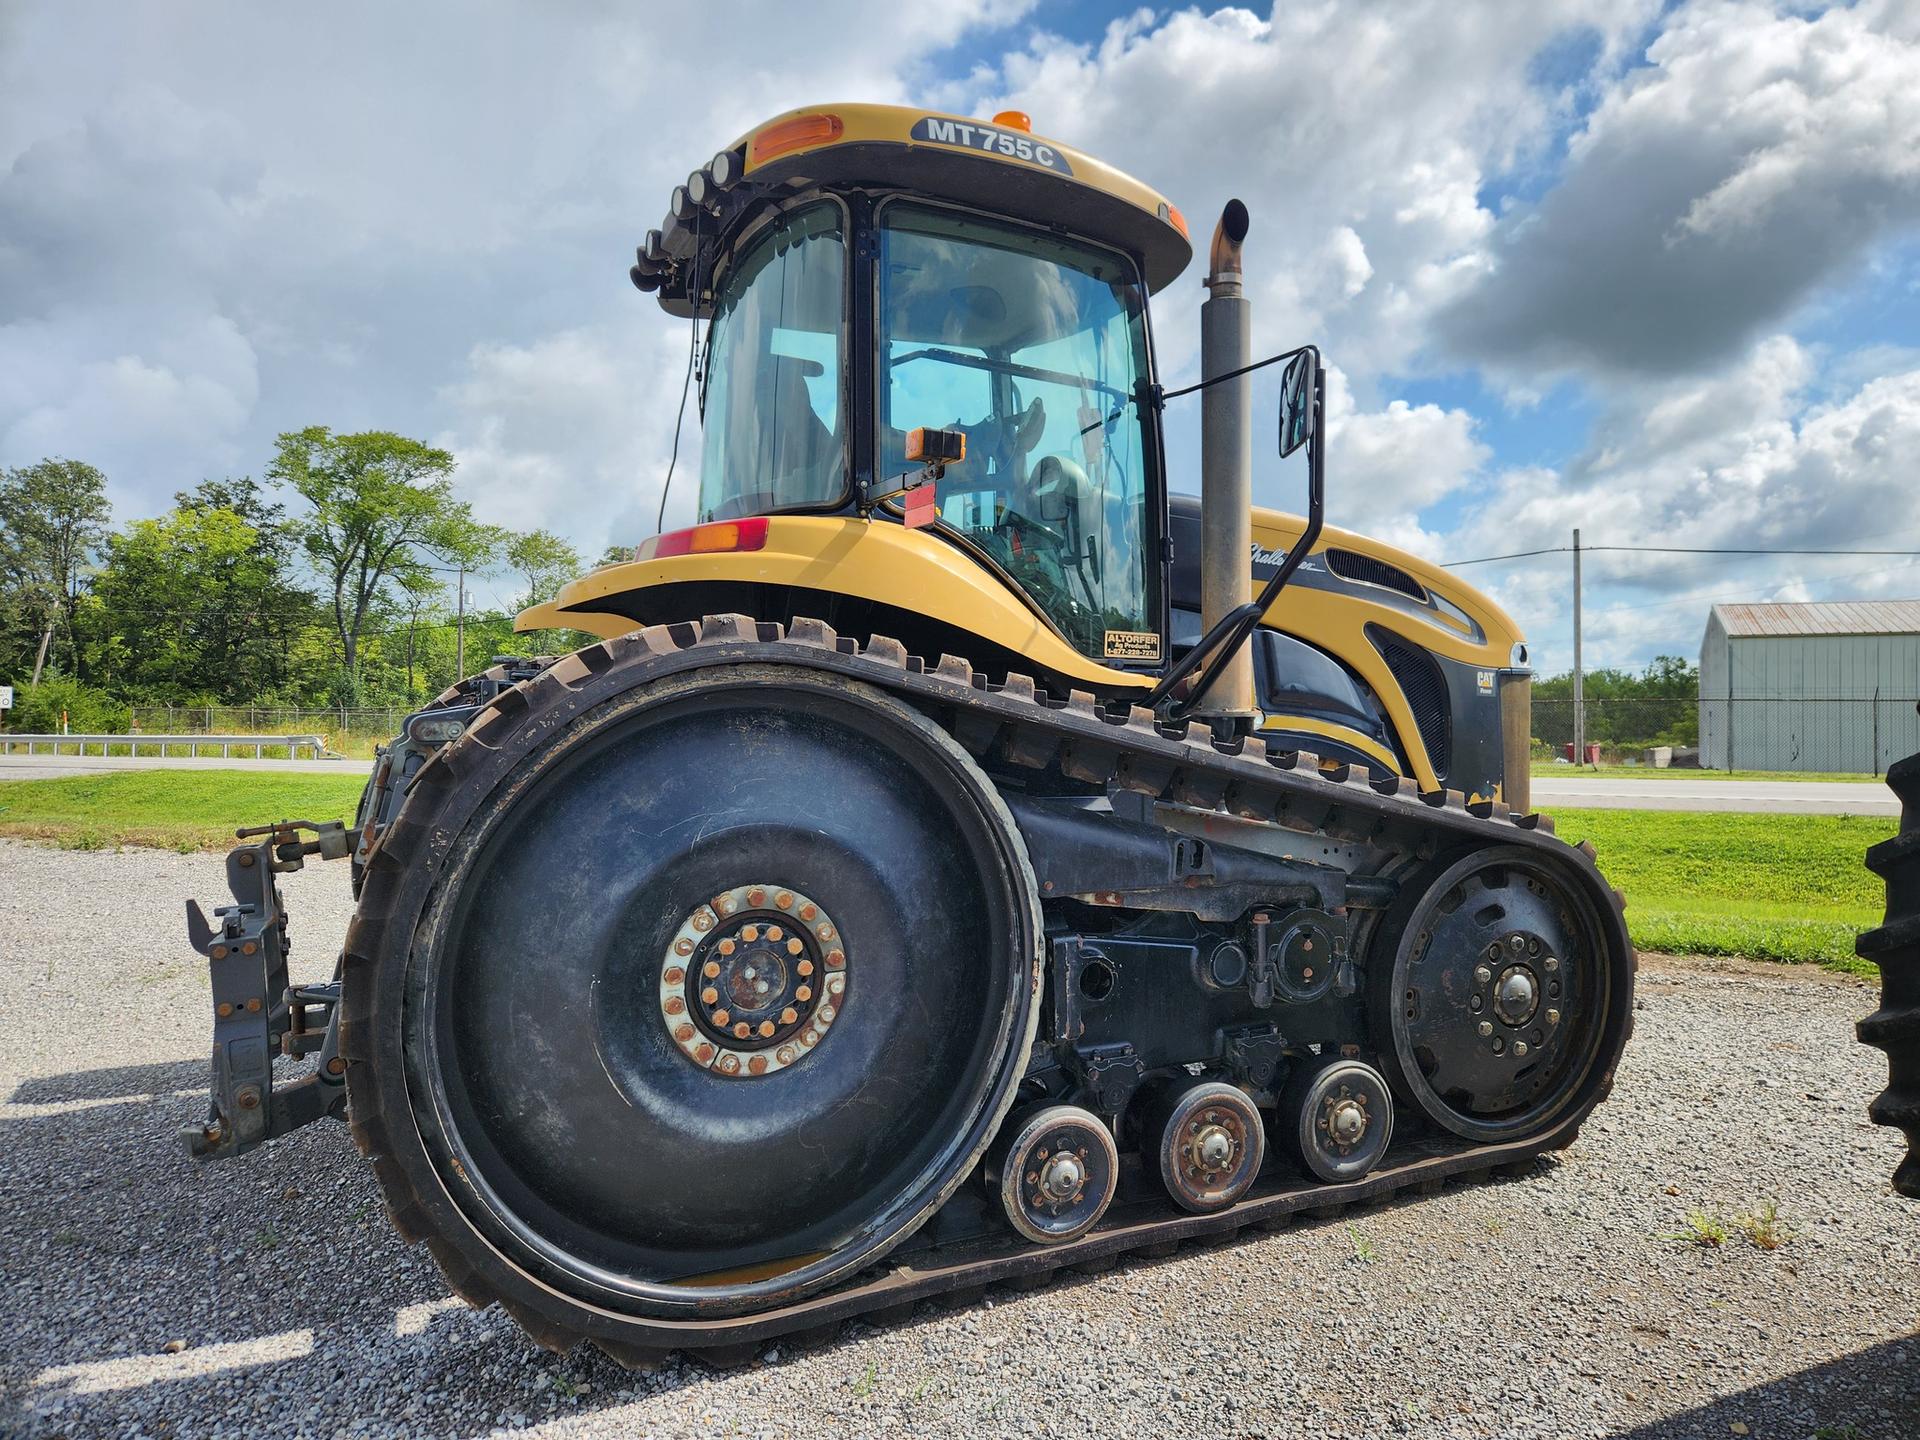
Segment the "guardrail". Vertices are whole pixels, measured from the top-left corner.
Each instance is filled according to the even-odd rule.
[[[97,747],[101,757],[109,755],[110,746],[137,757],[143,748],[161,758],[170,758],[170,752],[184,750],[186,758],[195,758],[204,750],[216,747],[221,758],[229,758],[234,747],[243,752],[251,746],[254,759],[263,758],[264,748],[287,748],[289,758],[299,758],[301,750],[310,750],[315,760],[329,755],[323,735],[233,734],[37,734],[0,732],[0,755],[12,754],[23,745],[27,754],[40,753],[41,747],[49,747],[53,755],[62,754],[64,747],[77,756],[86,756],[90,747]]]

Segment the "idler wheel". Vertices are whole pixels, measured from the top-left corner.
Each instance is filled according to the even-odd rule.
[[[1188,1212],[1207,1213],[1229,1208],[1248,1191],[1259,1172],[1265,1156],[1264,1127],[1257,1107],[1245,1092],[1223,1081],[1201,1080],[1164,1089],[1149,1108],[1146,1135],[1153,1147],[1162,1181],[1175,1202]]]
[[[1359,1060],[1336,1058],[1297,1070],[1280,1099],[1281,1115],[1291,1117],[1293,1149],[1304,1167],[1318,1178],[1335,1184],[1358,1180],[1373,1170],[1384,1156],[1392,1136],[1393,1108],[1388,1085],[1379,1071]]]
[[[1038,1243],[1059,1243],[1080,1237],[1098,1223],[1116,1192],[1119,1158],[1112,1134],[1096,1115],[1075,1105],[1054,1105],[1017,1114],[1009,1121],[991,1157],[986,1173],[1010,1224],[1024,1237]]]
[[[1617,998],[1630,988],[1631,956],[1619,947],[1618,924],[1564,863],[1519,848],[1497,847],[1472,853],[1438,871],[1426,885],[1409,884],[1386,918],[1376,953],[1391,957],[1391,969],[1378,961],[1371,1010],[1381,1062],[1399,1094],[1445,1130],[1475,1141],[1500,1142],[1540,1133],[1592,1091],[1606,1055],[1617,1054],[1626,1026]]]

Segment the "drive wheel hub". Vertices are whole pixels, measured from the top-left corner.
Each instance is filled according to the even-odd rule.
[[[1494,1010],[1500,1019],[1510,1026],[1524,1026],[1531,1020],[1537,1006],[1540,989],[1538,981],[1533,972],[1524,965],[1515,965],[1502,972],[1495,989]]]
[[[702,1068],[730,1078],[758,1078],[795,1065],[818,1046],[842,1010],[847,991],[848,963],[839,928],[819,903],[791,888],[753,882],[726,890],[687,916],[668,945],[660,971],[659,1000],[662,1017],[682,1054]]]

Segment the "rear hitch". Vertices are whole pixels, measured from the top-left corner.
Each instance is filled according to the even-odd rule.
[[[227,857],[227,879],[235,904],[217,907],[211,922],[194,899],[186,902],[189,943],[208,960],[215,1022],[208,1120],[181,1128],[190,1155],[201,1160],[243,1153],[322,1116],[344,1117],[345,1065],[338,1053],[338,983],[294,987],[289,984],[287,918],[275,876],[303,868],[306,857],[346,858],[358,837],[341,822],[288,821],[236,831],[242,842]],[[318,1056],[314,1071],[276,1089],[273,1081],[274,1054]]]

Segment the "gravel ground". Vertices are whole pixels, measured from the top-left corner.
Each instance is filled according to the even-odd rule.
[[[1615,1096],[1573,1149],[1527,1178],[1465,1188],[1065,1283],[958,1313],[933,1310],[813,1352],[769,1351],[750,1369],[721,1373],[690,1363],[630,1376],[590,1352],[556,1358],[532,1348],[505,1318],[450,1302],[431,1261],[388,1231],[374,1184],[340,1126],[315,1126],[242,1160],[195,1167],[173,1137],[204,1108],[205,980],[183,937],[181,897],[225,898],[217,857],[59,852],[0,841],[0,1432],[39,1436],[474,1435],[527,1427],[552,1436],[836,1433],[1283,1436],[1920,1436],[1920,1208],[1889,1193],[1898,1137],[1866,1123],[1863,1103],[1885,1080],[1880,1056],[1852,1043],[1851,1022],[1873,1003],[1865,986],[1801,969],[1654,961],[1644,972],[1639,1030]],[[349,914],[346,866],[331,865],[289,878],[299,972],[323,973]],[[1717,1250],[1673,1239],[1691,1209],[1730,1217],[1772,1200],[1792,1238],[1768,1251],[1735,1234]]]

